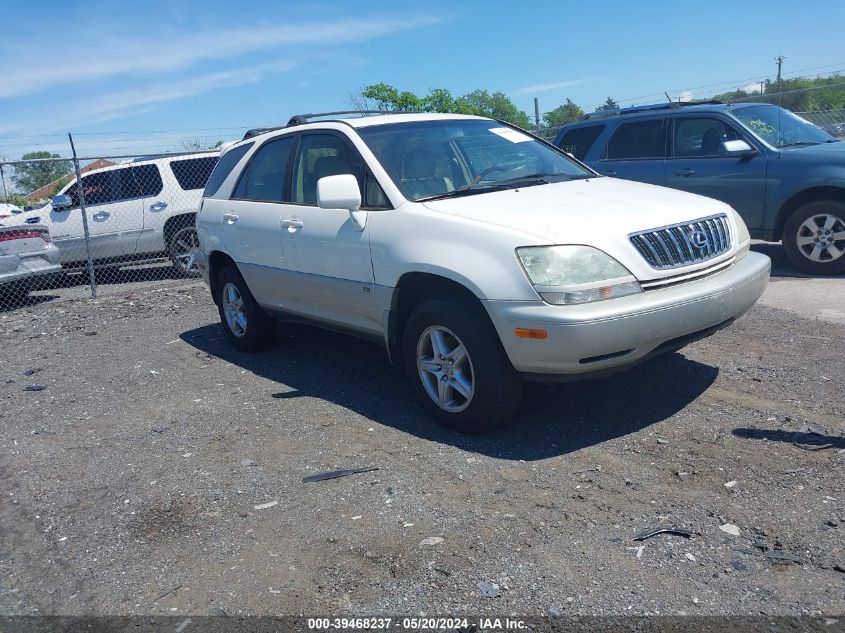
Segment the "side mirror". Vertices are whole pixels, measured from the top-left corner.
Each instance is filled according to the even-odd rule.
[[[755,149],[750,146],[746,141],[739,139],[735,140],[729,140],[721,143],[719,149],[719,156],[724,157],[746,157],[751,156],[757,153]]]
[[[65,210],[72,206],[73,202],[71,196],[65,194],[61,194],[53,197],[51,205],[54,210]]]
[[[359,211],[361,204],[361,194],[358,180],[352,174],[342,174],[319,178],[317,185],[317,198],[318,206],[323,209],[343,209],[353,212]]]

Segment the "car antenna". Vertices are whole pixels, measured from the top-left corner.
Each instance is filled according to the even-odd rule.
[[[667,100],[670,104],[673,103],[672,99],[668,94],[668,92],[664,91],[664,95],[666,96]]]

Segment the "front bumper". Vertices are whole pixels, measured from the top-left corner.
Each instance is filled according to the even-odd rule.
[[[770,259],[752,251],[735,265],[715,275],[661,289],[649,290],[637,295],[580,305],[554,306],[539,302],[484,301],[485,305],[513,366],[521,373],[568,377],[619,370],[642,361],[655,352],[672,350],[694,339],[696,334],[707,335],[748,311],[765,291],[770,271]],[[546,339],[526,339],[515,336],[514,328],[540,329],[549,333]]]

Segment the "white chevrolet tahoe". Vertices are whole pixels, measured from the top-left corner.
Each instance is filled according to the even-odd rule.
[[[382,342],[392,362],[405,368],[423,405],[440,421],[462,432],[482,432],[509,418],[518,404],[523,379],[562,381],[619,371],[660,353],[676,350],[731,323],[757,302],[769,279],[770,259],[749,250],[750,240],[744,223],[730,207],[712,199],[658,187],[602,177],[554,147],[506,123],[473,116],[433,114],[388,114],[328,121],[296,117],[284,128],[254,131],[223,154],[208,182],[197,218],[199,268],[211,290],[227,336],[239,350],[256,350],[273,342],[276,320],[306,321]]]
[[[157,158],[119,164],[89,171],[82,176],[83,192],[88,219],[89,239],[92,258],[97,264],[109,266],[136,263],[169,256],[176,272],[184,276],[195,276],[194,255],[198,246],[194,222],[202,191],[219,155],[206,153]],[[65,269],[83,267],[88,258],[78,187],[75,180],[63,187],[50,203],[40,208],[18,214],[0,223],[6,225],[43,224],[49,228]]]

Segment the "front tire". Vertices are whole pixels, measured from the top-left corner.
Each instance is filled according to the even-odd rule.
[[[519,403],[521,392],[521,381],[506,355],[497,334],[482,307],[456,297],[451,300],[433,300],[422,303],[413,310],[406,323],[403,340],[403,359],[410,380],[418,398],[428,413],[446,426],[462,433],[474,434],[487,432],[508,421]]]
[[[274,319],[266,314],[257,303],[236,267],[228,265],[220,273],[215,284],[218,309],[223,328],[228,338],[238,350],[248,352],[258,351],[271,345],[275,337],[276,323]]]
[[[803,205],[797,209],[785,224],[782,237],[782,242],[786,253],[792,263],[801,270],[810,274],[823,275],[837,274],[845,271],[845,204],[836,200],[817,200]]]

